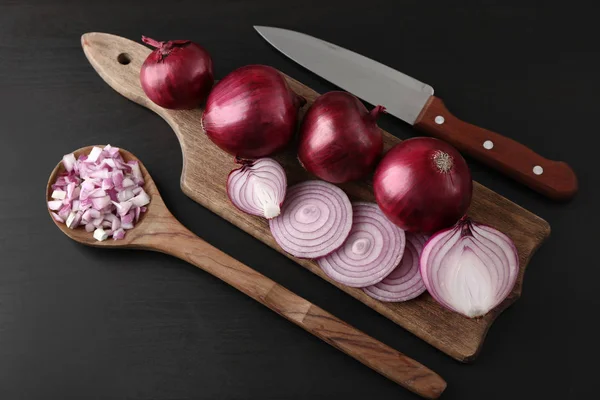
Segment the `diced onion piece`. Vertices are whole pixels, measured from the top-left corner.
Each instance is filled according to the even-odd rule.
[[[113,231],[113,239],[116,240],[120,240],[124,238],[125,236],[125,230],[121,228],[118,229]]]
[[[122,182],[122,186],[125,188],[127,188],[135,185],[134,181],[132,179],[128,178],[124,178]]]
[[[318,264],[329,277],[338,282],[353,287],[363,287],[372,285],[381,281],[398,265],[403,255],[406,241],[404,231],[392,224],[384,215],[375,203],[357,202],[352,205],[353,224],[349,234],[345,242],[340,248],[326,256],[318,259]]]
[[[93,147],[90,153],[87,157],[87,162],[91,163],[95,163],[98,159],[102,152],[102,149],[98,147]]]
[[[234,170],[229,174],[227,182],[227,192],[230,200],[235,207],[248,214],[262,216],[268,219],[276,217],[280,214],[280,207],[284,200],[286,194],[287,180],[285,172],[281,165],[271,158],[262,158],[252,162],[248,162],[244,161],[242,167]]]
[[[103,241],[107,239],[108,238],[108,234],[105,230],[101,228],[97,228],[94,232],[93,237],[98,241]]]
[[[144,183],[143,176],[138,162],[134,160],[135,161],[129,161],[127,164],[131,167],[133,180],[138,185],[143,185]]]
[[[71,172],[73,171],[76,163],[76,160],[73,153],[69,153],[71,154],[64,155],[63,158],[63,164],[64,166],[66,171]]]
[[[119,201],[120,202],[124,202],[133,198],[134,196],[132,189],[128,188],[125,189],[117,193],[117,197]]]
[[[104,197],[92,198],[93,207],[98,210],[102,209],[107,206],[111,204],[111,201],[109,196],[105,195]]]
[[[49,209],[54,211],[58,210],[63,206],[63,202],[60,200],[53,200],[46,203],[48,203],[48,207]]]
[[[141,207],[146,205],[150,202],[150,198],[146,192],[142,190],[140,193],[131,200],[134,207]]]
[[[64,223],[65,222],[64,219],[63,219],[55,212],[51,212],[51,217],[52,215],[53,219],[60,223]]]
[[[406,233],[406,245],[402,259],[397,267],[387,276],[381,282],[363,289],[369,296],[384,302],[403,302],[417,297],[426,290],[419,269],[419,259],[426,241],[426,236],[421,234],[413,233]]]
[[[66,198],[67,192],[62,190],[54,190],[51,196],[53,199],[62,200]]]
[[[346,239],[352,226],[352,206],[346,194],[339,188],[327,182],[315,180],[300,183],[289,188],[279,216],[268,221],[275,240],[285,251],[299,258],[316,258],[324,256],[334,251],[342,245]]]
[[[510,238],[492,227],[474,222],[464,216],[455,226],[441,231],[432,236],[424,247],[420,260],[420,270],[424,283],[432,297],[445,307],[471,318],[482,316],[497,306],[509,295],[515,284],[519,270],[519,260],[516,248]]]

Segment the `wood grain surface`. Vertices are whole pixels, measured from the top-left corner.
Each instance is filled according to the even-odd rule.
[[[89,33],[82,36],[82,46],[89,61],[100,76],[115,90],[129,99],[156,112],[173,128],[180,142],[183,155],[183,169],[181,179],[181,189],[191,198],[278,251],[283,253],[270,234],[268,224],[264,219],[244,214],[230,204],[225,193],[225,182],[228,174],[235,166],[232,157],[218,149],[203,133],[200,124],[202,110],[178,111],[166,110],[152,103],[144,94],[139,82],[139,70],[150,49],[130,40],[109,34]],[[464,362],[473,361],[481,349],[486,333],[497,316],[520,296],[525,268],[533,253],[550,234],[550,227],[546,221],[481,185],[475,182],[473,200],[469,214],[474,219],[491,225],[506,233],[513,239],[519,251],[520,273],[515,287],[507,299],[498,307],[482,318],[476,319],[467,319],[458,314],[445,310],[427,294],[406,303],[385,303],[372,299],[361,290],[350,288],[332,281],[325,275],[314,261],[294,259],[298,263],[457,360]],[[275,157],[287,170],[289,184],[312,178],[298,165],[292,145],[288,151]],[[370,181],[340,185],[353,200],[374,201]],[[301,110],[302,115],[319,94],[294,79],[286,77],[293,91],[307,98],[308,104]],[[386,151],[400,140],[384,131],[384,146]]]
[[[146,213],[142,214],[134,229],[128,230],[123,240],[96,241],[92,234],[83,229],[69,229],[64,223],[59,223],[52,218],[58,228],[66,235],[77,242],[93,247],[104,248],[139,249],[157,251],[177,257],[213,275],[329,344],[405,388],[427,399],[437,399],[446,388],[446,383],[440,376],[423,365],[353,327],[326,311],[294,293],[204,241],[180,223],[167,208],[152,178],[141,161],[128,151],[121,148],[121,154],[126,161],[138,160],[144,179],[144,189],[151,199]],[[47,200],[51,200],[52,189],[51,185],[56,181],[58,174],[65,171],[63,164],[59,162],[49,177],[46,192]],[[89,154],[93,146],[87,146],[74,152],[77,158],[83,154]]]

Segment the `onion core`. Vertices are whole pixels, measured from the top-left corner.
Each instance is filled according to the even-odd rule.
[[[471,318],[482,316],[497,306],[509,295],[515,284],[519,270],[519,262],[517,250],[510,238],[492,227],[474,222],[464,217],[454,227],[443,230],[432,236],[426,244],[420,259],[420,270],[425,285],[430,294],[441,304],[449,309]]]
[[[280,207],[284,200],[286,194],[287,180],[283,167],[273,159],[269,158],[264,158],[254,161],[241,160],[242,166],[234,170],[229,174],[227,182],[227,193],[232,204],[245,213],[259,216],[263,216],[268,219],[276,217],[280,214]]]

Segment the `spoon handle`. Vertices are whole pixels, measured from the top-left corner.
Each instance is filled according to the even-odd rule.
[[[157,251],[177,257],[215,276],[259,302],[295,324],[400,385],[425,398],[433,399],[439,397],[446,387],[446,382],[437,374],[414,360],[358,330],[329,313],[219,250],[201,239],[178,222],[175,217],[163,219],[160,224],[156,224],[150,235],[143,235],[136,240],[136,246]]]

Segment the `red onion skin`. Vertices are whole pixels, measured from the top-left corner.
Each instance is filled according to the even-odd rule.
[[[298,118],[298,110],[306,103],[305,99],[292,91],[281,73],[271,67],[260,65],[248,65],[233,71],[217,84],[208,97],[205,111],[202,120],[203,129],[211,140],[223,150],[237,157],[250,159],[264,157],[282,150],[290,141],[294,134]]]
[[[473,186],[470,171],[464,159],[456,149],[441,140],[423,137],[408,139],[394,146],[384,157],[378,166],[374,175],[373,185],[376,201],[384,213],[390,220],[403,229],[412,232],[432,233],[453,225],[466,213],[471,201]],[[450,157],[444,159],[444,154]]]
[[[146,37],[141,37],[144,42],[156,48],[147,58],[141,68],[140,79],[142,87],[146,95],[156,104],[166,109],[192,109],[198,107],[207,96],[214,84],[213,63],[209,53],[202,47],[195,43],[185,40],[178,40],[163,42],[159,42]]]
[[[304,117],[300,131],[298,157],[301,163],[307,171],[326,181],[334,183],[344,183],[362,178],[372,171],[379,159],[383,150],[383,140],[381,131],[376,123],[377,118],[386,110],[383,106],[376,106],[370,113],[358,98],[346,92],[338,91],[333,91],[320,96],[309,109]]]

